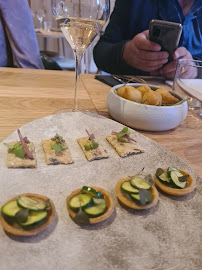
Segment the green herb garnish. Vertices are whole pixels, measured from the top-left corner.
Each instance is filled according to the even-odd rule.
[[[14,154],[18,157],[20,158],[24,158],[26,154],[24,148],[21,143],[22,142],[18,142],[13,145],[9,145],[11,144],[4,143],[5,146],[9,148],[9,152]]]
[[[119,132],[116,136],[119,138],[124,137],[122,136],[128,135],[129,136],[131,134],[128,129],[129,128],[125,127],[122,129],[123,130]]]
[[[184,175],[180,177],[178,177],[178,180],[181,182],[187,182],[187,180],[189,177],[188,173],[187,175]]]
[[[158,168],[156,171],[156,176],[159,177],[164,173],[166,172],[161,168]]]
[[[65,141],[62,136],[61,136],[57,134],[52,138],[51,137],[52,142],[51,145],[52,149],[56,152],[60,152],[68,147],[67,146],[67,145]]]
[[[153,199],[153,195],[151,189],[144,189],[136,186],[135,188],[139,191],[140,202],[143,206],[144,205],[148,203],[151,203]],[[142,168],[140,172],[133,176],[129,176],[131,179],[135,177],[138,177],[151,186],[150,187],[154,186],[155,184],[155,183],[151,174],[144,176],[143,175],[144,168]]]
[[[51,209],[51,204],[49,199],[48,198],[45,202],[46,206],[46,209],[47,211]]]
[[[144,178],[147,183],[151,186],[155,185],[155,183],[151,174],[148,175],[144,177],[146,178]]]
[[[10,149],[14,149],[14,145],[10,145],[6,143],[3,143],[4,145]]]
[[[89,140],[87,140],[85,145],[84,146],[85,150],[88,151],[95,149],[97,149],[99,145],[97,142],[93,142]]]
[[[73,221],[79,225],[88,225],[90,222],[89,217],[82,209],[81,204],[81,200],[79,197],[80,202],[80,206],[79,210],[73,219]]]
[[[86,131],[88,135],[88,139],[85,144],[84,147],[86,151],[91,151],[89,150],[97,149],[98,154],[100,151],[98,148],[99,147],[99,143],[95,141],[95,137],[94,134],[90,134],[86,128]]]
[[[112,135],[116,135],[118,139],[118,141],[126,143],[129,143],[131,141],[136,142],[135,140],[130,137],[131,132],[129,132],[128,127],[124,127],[120,132],[114,132],[113,130]]]
[[[21,141],[14,143],[16,144],[10,144],[4,143],[5,146],[8,147],[9,151],[9,153],[13,153],[16,156],[20,158],[24,158],[26,155],[26,158],[33,159],[33,156],[31,152],[30,151],[29,146],[28,144],[30,143],[26,136],[24,139],[19,129],[17,130],[20,140]]]
[[[15,215],[16,218],[19,223],[25,223],[27,221],[29,214],[29,209],[25,208],[22,208],[22,209],[18,211]]]

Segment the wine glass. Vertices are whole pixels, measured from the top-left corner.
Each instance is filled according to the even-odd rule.
[[[56,20],[59,24],[62,31],[65,37],[69,43],[73,51],[75,58],[76,69],[75,67],[76,74],[75,79],[74,104],[72,111],[79,111],[78,104],[78,85],[80,73],[80,66],[82,58],[87,48],[102,29],[106,22],[109,16],[110,10],[110,0],[51,0],[51,5],[53,14]],[[69,109],[66,109],[62,111],[69,111]]]
[[[38,19],[40,22],[40,30],[44,29],[43,28],[43,20],[45,17],[46,13],[45,9],[40,8],[39,10],[38,8],[38,12],[37,10],[36,15]]]
[[[182,96],[187,99],[188,105],[189,110],[199,110],[199,117],[201,113],[202,103],[202,61],[195,60],[191,60],[179,59],[177,62],[177,64],[174,81],[173,88],[173,90],[180,94]]]

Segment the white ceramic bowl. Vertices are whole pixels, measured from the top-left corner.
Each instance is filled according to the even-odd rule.
[[[113,86],[107,97],[107,105],[109,113],[113,119],[120,122],[125,125],[133,128],[138,129],[149,131],[163,131],[172,129],[177,127],[183,122],[186,117],[188,109],[187,101],[177,105],[169,106],[159,106],[147,105],[134,102],[123,98],[117,95],[116,90],[123,86],[123,84]],[[143,85],[143,84],[132,83],[130,84],[126,84],[136,87]],[[179,95],[172,91],[170,91],[173,95],[181,99],[182,99]],[[154,90],[158,89],[159,87],[152,85],[148,85]]]

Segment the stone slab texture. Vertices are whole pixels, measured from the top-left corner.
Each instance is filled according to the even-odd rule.
[[[201,180],[190,167],[175,155],[152,140],[131,129],[131,136],[145,149],[145,153],[121,159],[105,138],[113,131],[119,132],[123,127],[123,125],[109,119],[94,114],[78,112],[54,115],[31,122],[20,128],[22,135],[27,137],[35,143],[37,160],[37,169],[6,169],[6,158],[7,148],[0,142],[0,207],[11,198],[22,193],[35,193],[47,196],[54,202],[57,214],[53,223],[46,229],[35,236],[27,237],[20,237],[8,235],[0,225],[0,270],[43,270],[47,269],[54,270],[68,269],[73,270],[92,270],[96,269],[137,270],[151,269],[158,270],[191,270],[200,269],[201,265],[201,209],[202,195]],[[157,205],[149,210],[135,211],[122,206],[118,201],[115,194],[115,184],[119,179],[137,174],[144,166],[145,174],[154,174],[158,167],[163,167],[173,166],[186,171],[197,180],[197,189],[184,197],[176,197],[167,195],[160,191],[159,201]],[[113,197],[115,202],[116,210],[109,219],[99,224],[80,227],[71,220],[66,208],[66,197],[74,190],[84,185],[97,186],[106,189]],[[67,165],[55,165],[47,166],[42,149],[41,140],[52,137],[57,133],[62,135],[67,142],[75,163]],[[88,162],[75,139],[86,136],[85,129],[94,134],[109,154],[109,159]],[[13,132],[4,142],[18,140],[17,132]]]

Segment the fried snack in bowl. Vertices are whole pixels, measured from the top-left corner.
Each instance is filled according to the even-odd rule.
[[[140,91],[142,96],[144,96],[144,95],[148,90],[152,90],[151,89],[150,87],[146,85],[142,85],[142,86],[135,88],[139,91]]]
[[[142,98],[142,103],[145,104],[150,105],[161,106],[162,102],[162,96],[158,93],[157,92],[150,89],[150,90],[148,89],[145,93]]]
[[[183,99],[180,95],[172,91],[168,91],[175,97],[178,98],[180,102],[171,106],[162,106],[147,105],[141,101],[140,103],[131,101],[121,97],[116,93],[125,85],[121,84],[113,87],[110,91],[107,97],[107,105],[108,111],[111,117],[115,120],[123,124],[132,128],[148,131],[164,131],[172,129],[177,127],[183,122],[186,117],[188,109],[187,101]],[[152,97],[154,92],[155,98],[157,94],[159,96],[155,100],[155,104],[159,105],[159,101],[162,101],[162,97],[159,93],[155,91],[161,87],[153,85],[147,85],[136,83],[131,83],[126,86],[132,86],[136,88],[136,90],[140,92],[137,88],[146,89],[145,94],[145,99],[149,97],[149,93]]]
[[[121,96],[122,98],[125,91],[125,87],[123,86],[124,87],[120,87],[117,91],[117,95]]]
[[[140,91],[139,91],[135,88],[131,86],[124,86],[122,87],[117,90],[117,94],[122,97],[129,100],[140,103],[142,99],[142,95],[141,95]]]
[[[177,103],[178,101],[179,103],[179,99],[173,96],[169,91],[170,90],[159,88],[155,91],[155,92],[159,93],[162,97],[162,104],[165,105],[172,105]]]

